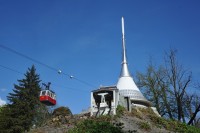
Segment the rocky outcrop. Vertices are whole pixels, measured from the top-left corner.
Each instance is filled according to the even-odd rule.
[[[125,111],[121,112],[120,115],[117,115],[112,117],[110,122],[117,126],[117,124],[122,124],[123,126],[122,130],[126,133],[128,132],[145,133],[158,133],[162,132],[163,133],[167,133],[182,132],[189,131],[187,126],[176,121],[165,120],[164,118],[157,116],[151,108],[133,108],[131,112]],[[52,112],[52,117],[48,119],[46,123],[45,123],[40,127],[35,128],[31,129],[32,130],[27,133],[64,133],[68,132],[69,129],[74,128],[76,124],[82,120],[91,119],[97,119],[94,117],[90,118],[90,113],[88,113],[73,115],[69,109],[69,108],[64,107],[60,107],[60,108],[55,109],[53,113]],[[199,132],[200,130],[192,129],[192,131]]]

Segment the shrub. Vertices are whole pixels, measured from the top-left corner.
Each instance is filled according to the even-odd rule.
[[[168,130],[176,132],[178,132],[183,133],[181,132],[188,133],[195,133],[200,132],[200,129],[196,128],[193,126],[189,126],[184,123],[179,122],[174,120],[167,120],[161,117],[157,117],[157,116],[150,115],[149,117],[152,123],[156,125],[158,127],[163,127]]]
[[[64,106],[57,108],[53,111],[53,116],[57,116],[61,115],[65,116],[70,115],[71,116],[72,115],[71,110],[67,107],[62,107]]]
[[[118,105],[116,109],[116,115],[119,117],[124,114],[125,108],[123,106],[119,105]]]
[[[104,116],[102,117],[96,118],[92,118],[81,121],[72,129],[69,130],[68,133],[123,133],[122,128],[122,124],[117,124],[113,125],[110,121],[111,120],[110,117]]]
[[[140,129],[143,129],[147,131],[151,130],[151,127],[149,123],[147,122],[142,122],[144,121],[138,123]]]
[[[200,129],[193,126],[189,126],[185,123],[183,123],[176,121],[172,120],[168,120],[168,123],[170,127],[169,131],[171,128],[171,131],[178,132],[183,133],[181,132],[188,133],[199,133],[200,131]]]
[[[144,118],[142,116],[144,115],[139,111],[140,110],[136,108],[132,108],[131,115],[136,117],[140,119]]]

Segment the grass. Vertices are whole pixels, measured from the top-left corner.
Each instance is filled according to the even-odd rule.
[[[119,117],[123,115],[125,111],[125,108],[123,106],[119,105],[118,105],[116,109],[116,116]]]
[[[200,129],[193,126],[188,126],[187,124],[183,123],[173,120],[168,120],[161,117],[159,117],[155,114],[151,108],[134,108],[136,109],[132,109],[131,115],[132,115],[142,120],[147,120],[144,122],[139,122],[138,124],[141,129],[149,130],[151,129],[151,125],[154,126],[158,128],[163,128],[170,131],[181,133],[200,133]]]
[[[150,131],[151,129],[151,127],[149,123],[148,122],[140,121],[142,122],[138,122],[139,127],[140,129],[144,129],[146,131]]]
[[[123,127],[123,123],[112,123],[111,121],[111,117],[109,116],[102,116],[95,118],[96,117],[89,118],[78,122],[73,129],[71,129],[67,132],[72,133],[123,133],[122,129]]]

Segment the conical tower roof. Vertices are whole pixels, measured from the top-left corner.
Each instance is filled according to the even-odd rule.
[[[131,97],[130,98],[133,102],[134,103],[143,105],[148,106],[150,106],[150,102],[146,100],[146,99],[140,91],[136,85],[132,77],[129,72],[128,67],[128,65],[126,55],[125,41],[124,34],[125,36],[124,31],[124,19],[122,16],[122,45],[123,49],[122,60],[122,64],[121,71],[119,79],[117,83],[117,88],[119,89],[120,95],[125,96]]]

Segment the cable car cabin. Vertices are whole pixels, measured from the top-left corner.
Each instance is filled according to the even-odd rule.
[[[50,90],[42,90],[40,93],[40,102],[41,102],[48,106],[52,106],[56,104],[56,96],[54,92]]]

